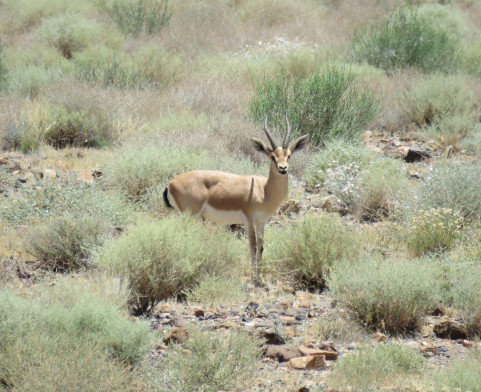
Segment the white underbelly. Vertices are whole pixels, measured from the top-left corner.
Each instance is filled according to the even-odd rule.
[[[216,209],[206,203],[203,207],[200,215],[209,220],[219,224],[243,224],[245,219],[244,214],[239,210],[224,210]]]

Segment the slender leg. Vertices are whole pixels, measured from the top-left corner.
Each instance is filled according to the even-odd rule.
[[[251,266],[252,280],[255,284],[256,282],[256,275],[255,271],[256,263],[256,238],[255,229],[254,225],[252,221],[246,221],[246,230],[249,242],[251,261]]]
[[[264,242],[264,234],[265,222],[256,222],[256,260],[255,273],[256,279],[259,283],[261,280],[261,270],[262,258],[264,247],[263,248]]]

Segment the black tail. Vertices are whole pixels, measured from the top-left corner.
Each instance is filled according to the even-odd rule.
[[[166,187],[163,193],[163,197],[165,204],[167,208],[174,208],[171,204],[168,198],[168,187]]]

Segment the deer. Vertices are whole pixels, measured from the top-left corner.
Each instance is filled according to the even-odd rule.
[[[286,130],[282,145],[278,146],[275,142],[268,129],[268,121],[265,117],[263,130],[270,143],[270,147],[257,138],[251,138],[254,149],[268,157],[270,161],[270,168],[268,177],[253,175],[238,175],[226,172],[207,170],[196,170],[179,174],[170,181],[164,191],[163,196],[166,207],[175,209],[180,212],[189,212],[202,218],[219,224],[230,225],[238,224],[244,225],[249,243],[251,263],[251,281],[256,286],[262,286],[261,271],[262,256],[264,249],[264,230],[266,223],[276,212],[288,194],[288,171],[290,158],[293,153],[304,148],[308,140],[308,135],[299,136],[289,147],[289,141],[291,133],[291,126],[286,114]]]

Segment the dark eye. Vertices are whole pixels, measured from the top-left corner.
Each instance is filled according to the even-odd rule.
[[[275,157],[273,156],[271,156],[272,161],[275,162],[276,162]]]
[[[289,160],[290,160],[291,156],[290,155],[286,158]]]

